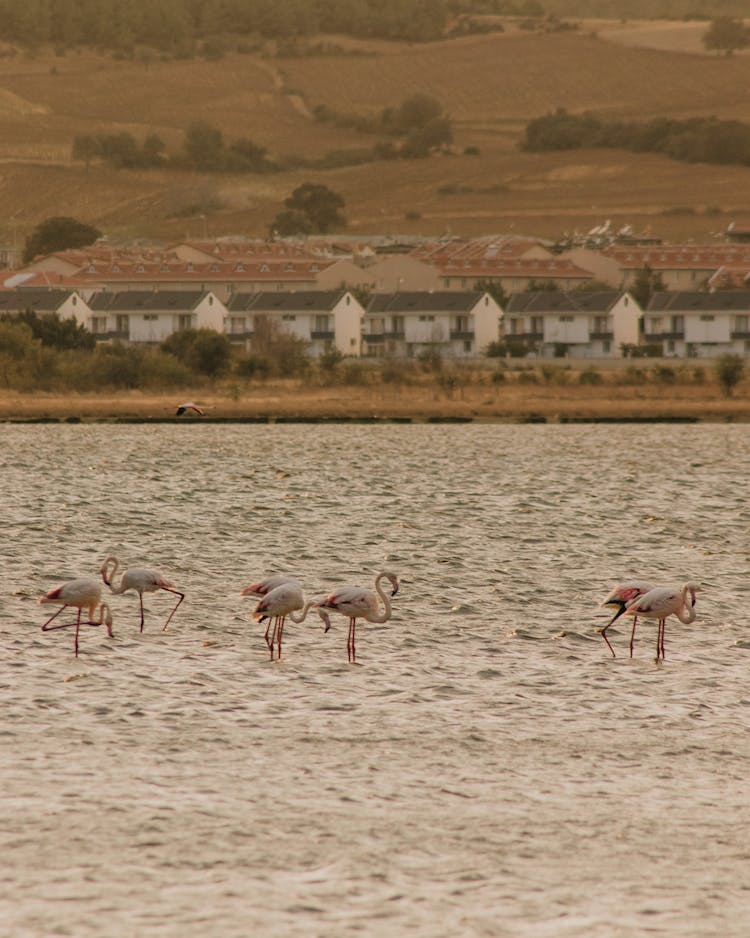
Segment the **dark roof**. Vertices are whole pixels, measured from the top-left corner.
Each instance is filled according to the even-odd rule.
[[[622,291],[577,291],[573,293],[560,291],[545,290],[511,294],[506,307],[506,313],[538,313],[554,311],[581,312],[594,312],[609,311],[623,294]]]
[[[74,291],[70,290],[52,289],[37,290],[31,289],[17,289],[19,290],[0,291],[0,312],[24,312],[28,310],[44,313],[55,313],[71,295]]]
[[[653,295],[647,307],[647,311],[687,311],[692,310],[725,311],[750,311],[750,291],[741,290],[739,291],[718,291],[714,292],[694,291],[670,291],[658,292]]]
[[[288,311],[293,312],[314,311],[329,312],[341,299],[348,291],[342,290],[334,291],[281,291],[277,292],[263,291],[251,293],[233,293],[227,303],[227,308],[230,312],[259,311]]]
[[[426,312],[467,312],[474,308],[485,293],[480,291],[402,291],[397,293],[387,294],[376,294],[372,296],[367,306],[367,313],[387,313]]]
[[[96,312],[101,311],[123,312],[145,311],[193,310],[205,295],[205,291],[181,291],[177,290],[169,291],[103,291],[93,294],[88,301],[89,308]]]

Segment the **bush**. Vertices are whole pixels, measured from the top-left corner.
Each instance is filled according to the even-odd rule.
[[[742,358],[735,355],[727,354],[719,357],[716,361],[714,367],[715,374],[724,395],[728,397],[732,396],[736,385],[741,381],[744,374],[744,362]]]
[[[601,373],[592,368],[586,368],[579,373],[578,379],[580,384],[587,385],[600,385],[603,381],[603,377]]]

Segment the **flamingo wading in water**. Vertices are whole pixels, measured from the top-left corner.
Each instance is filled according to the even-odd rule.
[[[245,587],[240,591],[240,595],[247,596],[263,597],[273,589],[284,584],[289,583],[299,585],[299,581],[296,578],[286,574],[272,574],[259,581],[253,583]],[[266,644],[269,645],[269,634],[272,624],[275,626],[275,617],[269,616],[265,636]]]
[[[600,604],[601,607],[616,607],[617,610],[612,618],[600,631],[613,656],[616,657],[614,650],[606,634],[608,628],[621,616],[626,612],[628,604],[653,589],[653,584],[639,580],[631,580],[617,584]],[[633,630],[631,634],[631,658],[632,656],[632,644],[637,620],[635,616],[633,623]]]
[[[316,608],[325,625],[325,633],[330,629],[330,621],[326,612],[318,609],[318,603],[312,600],[305,602],[301,586],[294,580],[289,579],[267,592],[255,607],[252,618],[256,622],[262,623],[265,619],[269,619],[269,625],[266,630],[265,639],[273,661],[275,641],[277,648],[277,657],[281,659],[282,639],[285,619],[288,615],[294,623],[302,623],[311,608]],[[273,630],[269,641],[268,634],[273,620]],[[297,616],[297,610],[301,610]]]
[[[38,598],[38,604],[58,604],[62,606],[40,627],[43,632],[75,626],[74,650],[77,658],[79,649],[79,630],[81,625],[99,626],[105,623],[109,637],[113,637],[111,613],[107,604],[101,601],[102,585],[96,578],[79,578],[67,582]],[[54,619],[68,607],[78,608],[77,618],[75,622],[51,625]],[[81,622],[82,609],[88,609],[88,620]],[[94,619],[96,607],[99,607],[99,620]]]
[[[112,581],[119,567],[119,560],[113,556],[109,556],[102,565],[101,572],[103,581],[110,589],[113,594],[120,594],[132,589],[138,592],[140,608],[140,632],[143,632],[144,620],[143,593],[164,590],[177,595],[179,599],[166,620],[162,630],[166,631],[173,616],[184,599],[186,595],[179,591],[159,572],[149,568],[142,568],[138,567],[128,568],[121,574],[119,585],[114,585]]]
[[[670,587],[656,587],[629,603],[624,614],[635,618],[631,640],[631,658],[632,656],[636,617],[658,619],[656,660],[665,658],[664,636],[666,619],[671,615],[675,615],[684,624],[692,623],[696,617],[695,606],[697,585],[687,582],[682,588]]]
[[[384,623],[390,619],[392,611],[390,600],[379,584],[384,579],[388,579],[392,587],[391,596],[395,596],[399,588],[399,582],[395,573],[383,572],[376,577],[373,590],[359,586],[346,586],[338,588],[319,604],[320,610],[337,612],[349,618],[349,628],[347,644],[348,661],[352,662],[356,661],[355,631],[357,618],[363,618],[372,623]],[[378,599],[384,604],[381,612]]]

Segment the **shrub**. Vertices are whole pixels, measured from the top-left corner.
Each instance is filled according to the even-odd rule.
[[[592,368],[586,368],[579,373],[578,379],[580,384],[587,385],[600,385],[603,381],[603,377],[601,373]]]
[[[727,354],[719,357],[716,361],[714,367],[715,374],[724,395],[728,397],[733,395],[735,386],[741,381],[744,374],[744,363],[742,358],[735,355]]]

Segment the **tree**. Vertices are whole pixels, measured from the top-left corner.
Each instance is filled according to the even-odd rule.
[[[719,357],[716,361],[714,366],[716,377],[720,385],[725,396],[729,397],[732,396],[735,386],[740,382],[744,374],[744,363],[742,358],[736,355],[726,354]]]
[[[750,44],[750,31],[740,19],[734,19],[728,16],[720,16],[711,20],[708,30],[703,36],[702,41],[706,49],[723,52],[730,57],[734,51],[745,48]]]
[[[190,167],[202,171],[214,171],[223,169],[225,159],[224,143],[221,131],[213,127],[204,121],[196,121],[189,126],[185,134],[184,149],[187,161]]]
[[[10,318],[26,323],[30,328],[35,339],[39,340],[43,346],[59,349],[93,349],[96,344],[95,336],[73,318],[61,319],[57,313],[40,316],[34,310],[28,310],[21,313],[16,317],[11,314],[3,314],[2,319]]]
[[[212,329],[203,328],[199,329],[185,329],[174,333],[164,340],[161,346],[162,351],[172,355],[198,373],[214,378],[228,370],[231,356],[231,346],[228,338]]]
[[[645,309],[654,293],[659,292],[663,292],[666,288],[660,273],[654,271],[647,265],[637,271],[629,292],[639,304],[641,309]]]
[[[343,227],[346,219],[339,213],[345,204],[343,197],[326,186],[317,184],[305,183],[294,190],[291,196],[286,199],[284,203],[287,209],[300,212],[307,216],[314,232],[325,233],[336,227]]]
[[[297,235],[304,235],[312,233],[313,229],[312,223],[308,215],[304,212],[297,210],[286,210],[277,214],[273,220],[270,227],[270,233],[271,237],[285,237]]]
[[[28,263],[36,257],[58,251],[90,245],[103,235],[97,228],[69,217],[51,217],[40,223],[26,240],[23,255],[23,262]]]

